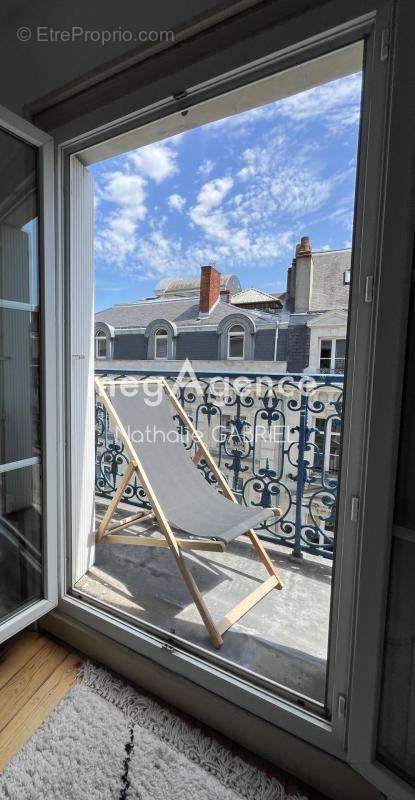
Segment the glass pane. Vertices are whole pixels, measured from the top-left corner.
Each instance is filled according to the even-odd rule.
[[[0,416],[1,420],[0,447],[0,465],[38,456],[40,452],[40,432],[39,349],[38,314],[20,310],[0,308]]]
[[[96,331],[105,325],[114,328],[114,362],[96,362],[96,372],[142,377],[162,372],[204,440],[239,503],[251,512],[265,509],[263,522],[256,526],[258,536],[282,576],[284,591],[269,593],[225,632],[219,654],[203,624],[169,552],[160,547],[118,547],[104,541],[96,543],[94,562],[74,585],[96,601],[108,605],[179,648],[194,649],[252,682],[279,693],[281,686],[325,714],[332,581],[337,531],[336,512],[340,483],[345,352],[350,289],[343,275],[352,269],[352,231],[361,85],[360,63],[356,63],[356,73],[324,83],[298,94],[261,103],[259,90],[238,88],[238,114],[204,124],[202,105],[197,127],[91,166],[100,200],[95,218]],[[252,551],[251,541],[241,535],[222,552],[185,552],[184,559],[216,623],[260,586],[267,571]],[[101,403],[96,404],[96,513],[101,521],[125,473],[128,455]],[[145,179],[146,215],[129,238],[128,254],[113,224],[114,217],[128,216],[136,188]],[[141,484],[131,478],[112,522],[151,505]],[[218,479],[187,436],[187,452],[214,499]],[[194,514],[192,491],[165,462],[166,482],[175,482],[175,503]],[[154,361],[166,355],[165,344],[155,336],[148,347],[146,332],[165,333],[168,321],[178,332],[168,339],[168,355],[174,348],[174,363]],[[131,533],[160,536],[158,525],[144,521],[131,524]],[[162,153],[167,165],[162,176],[146,168]],[[134,441],[149,438],[138,416]],[[183,428],[175,414],[169,434],[183,436]],[[301,160],[303,152],[318,152],[318,158]],[[343,125],[332,126],[333,114]],[[270,509],[281,508],[278,520]],[[191,527],[179,535],[192,536]],[[122,175],[123,193],[117,185]]]
[[[41,517],[42,511],[40,465],[33,466],[0,473],[0,559],[1,569],[0,592],[0,621],[26,603],[42,596],[42,532]]]
[[[241,358],[243,357],[244,343],[244,336],[232,336],[232,334],[229,338],[229,357],[234,358],[240,357]]]
[[[2,171],[0,185],[0,300],[23,302],[37,305],[38,301],[38,213],[37,209],[38,199],[36,187],[37,173],[37,153],[36,149],[0,130],[0,151],[3,163],[8,164]]]
[[[331,362],[332,344],[333,344],[331,340],[322,340],[320,348],[320,372],[331,372]]]
[[[167,358],[167,337],[161,336],[163,337],[157,336],[156,337],[156,358]]]
[[[1,179],[0,184],[0,566],[0,621],[27,603],[41,597],[43,589],[42,495],[41,460],[41,385],[39,321],[38,195],[37,149],[0,130]],[[37,459],[39,463],[28,466],[18,466],[25,459]]]
[[[346,351],[346,340],[344,339],[340,339],[336,340],[336,358],[342,358],[344,359]]]
[[[106,356],[106,338],[104,337],[96,337],[96,357],[99,358],[105,358]]]
[[[334,368],[334,373],[344,373],[345,365],[346,341],[342,339],[336,341],[336,348],[335,352],[336,354]]]

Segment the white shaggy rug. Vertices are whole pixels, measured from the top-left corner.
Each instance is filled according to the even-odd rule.
[[[102,668],[86,663],[80,679],[57,706],[41,727],[11,761],[0,778],[0,798],[10,800],[122,800],[239,800],[295,800],[307,800],[299,795],[289,795],[281,782],[236,756],[217,740],[149,697],[142,694]]]

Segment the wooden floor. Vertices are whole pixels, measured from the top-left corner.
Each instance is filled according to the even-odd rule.
[[[7,642],[0,650],[0,772],[2,772],[9,761],[42,723],[76,680],[76,672],[81,662],[81,657],[68,648],[34,632],[25,631]]]

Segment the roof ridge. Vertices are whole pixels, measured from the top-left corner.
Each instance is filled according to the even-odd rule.
[[[193,296],[191,297],[172,297],[166,298],[164,297],[146,298],[133,302],[127,303],[117,303],[107,309],[102,310],[110,310],[114,308],[123,308],[134,307],[143,304],[155,304],[176,302],[191,301],[195,302],[195,297]]]
[[[349,247],[345,248],[340,248],[329,250],[312,250],[312,255],[319,254],[326,254],[340,252],[352,251],[352,247]]]

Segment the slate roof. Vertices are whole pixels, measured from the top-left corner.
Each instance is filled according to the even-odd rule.
[[[349,293],[350,286],[343,283],[343,273],[351,267],[351,249],[345,249],[336,251],[324,251],[312,252],[312,257],[314,266],[313,275],[313,285],[310,306],[310,311],[322,311],[341,308],[348,309]]]
[[[120,304],[96,313],[95,322],[104,322],[118,330],[124,330],[130,328],[146,328],[153,320],[162,319],[175,323],[178,329],[185,329],[197,325],[201,330],[206,326],[218,325],[228,315],[240,315],[248,317],[260,328],[271,326],[275,328],[275,315],[253,310],[249,311],[241,308],[235,308],[232,304],[219,300],[208,316],[199,316],[199,301],[192,298],[157,298],[130,304]]]

